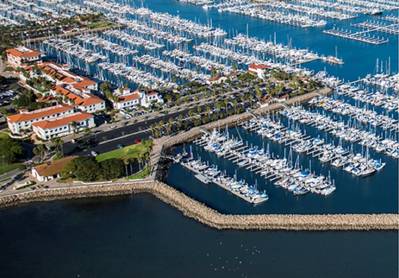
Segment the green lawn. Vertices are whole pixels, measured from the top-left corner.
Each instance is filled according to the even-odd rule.
[[[150,172],[150,167],[146,166],[143,170],[132,175],[128,177],[129,180],[142,179],[147,178],[145,177],[149,176]]]
[[[4,163],[0,163],[0,174],[3,174],[7,172],[11,171],[15,169],[21,168],[23,165],[20,163],[14,163],[10,164]]]
[[[0,132],[0,139],[5,139],[9,137],[8,133],[4,132]]]
[[[144,141],[141,143],[128,146],[127,146],[123,148],[100,154],[95,158],[99,162],[113,158],[122,159],[132,159],[137,158],[144,155],[145,153],[150,152],[152,145],[152,141]]]

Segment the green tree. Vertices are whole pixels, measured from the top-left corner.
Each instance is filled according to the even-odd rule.
[[[104,93],[105,95],[108,91],[108,93],[112,92],[111,90],[112,88],[110,83],[108,82],[104,82],[100,84],[100,91]]]
[[[36,98],[36,97],[33,92],[25,90],[21,92],[18,97],[14,99],[12,103],[15,108],[26,108],[31,107],[34,102],[35,104]]]
[[[23,153],[23,149],[20,143],[19,142],[8,137],[6,137],[0,139],[0,157],[4,163],[12,163],[16,161]]]
[[[258,85],[256,85],[255,88],[256,97],[260,100],[261,99],[263,94]]]
[[[43,161],[45,156],[47,152],[47,149],[44,144],[39,144],[34,147],[33,152],[35,155],[40,157],[40,162],[42,162]]]
[[[110,180],[118,178],[123,176],[124,172],[124,168],[125,166],[123,161],[119,159],[114,158],[110,158],[112,159],[105,160],[100,163],[101,170],[101,174],[103,179]]]
[[[58,137],[56,137],[51,139],[51,142],[57,154],[62,155],[63,153],[63,143],[64,143],[62,139]]]
[[[101,178],[102,171],[100,166],[98,162],[92,157],[78,157],[68,163],[62,171],[61,174],[63,178],[75,178],[78,180],[87,182],[91,181],[95,181]]]

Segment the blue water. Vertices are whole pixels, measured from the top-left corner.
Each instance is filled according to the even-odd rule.
[[[382,171],[371,176],[360,178],[352,175],[340,169],[332,167],[306,155],[299,155],[300,164],[304,167],[310,167],[318,175],[331,176],[335,181],[337,190],[327,197],[309,193],[303,196],[295,196],[287,190],[275,185],[262,177],[246,169],[239,167],[227,159],[218,157],[213,153],[208,152],[196,145],[189,144],[185,147],[187,151],[191,146],[195,157],[216,165],[232,177],[235,173],[239,179],[245,179],[248,183],[253,185],[257,182],[258,188],[267,191],[269,197],[268,201],[255,206],[237,197],[231,193],[212,183],[204,184],[194,177],[193,173],[184,168],[179,164],[173,164],[170,168],[166,178],[167,183],[182,191],[196,199],[207,204],[213,208],[225,213],[242,213],[246,214],[257,213],[280,213],[285,214],[296,213],[300,214],[335,213],[389,213],[398,212],[398,189],[397,185],[398,177],[398,161],[383,155],[370,151],[371,156],[378,159],[382,157],[387,164]],[[240,129],[240,134],[243,140],[260,147],[270,144],[270,151],[282,158],[284,152],[284,147],[271,141],[264,139],[257,135]],[[178,152],[183,148],[180,146],[174,151]],[[234,129],[229,132],[238,136]],[[294,162],[297,156],[294,152]],[[290,150],[286,149],[287,155]]]
[[[233,176],[237,168],[239,178],[244,178],[250,183],[254,184],[256,179],[260,189],[266,189],[270,198],[268,202],[255,206],[247,203],[213,184],[204,185],[195,178],[192,174],[178,165],[171,165],[166,181],[180,190],[220,211],[228,213],[370,213],[397,212],[398,194],[397,182],[398,178],[398,161],[370,150],[370,155],[377,159],[381,158],[387,165],[380,173],[366,178],[357,178],[341,170],[322,164],[316,159],[312,159],[308,156],[300,156],[301,166],[308,167],[310,161],[313,170],[318,174],[322,174],[326,176],[330,173],[336,183],[337,189],[331,196],[326,197],[310,194],[303,196],[295,196],[283,189],[248,171],[240,169],[228,161],[218,158],[214,155],[194,147],[194,153],[203,159],[216,164]],[[334,55],[337,47],[339,57],[344,59],[345,65],[331,65],[320,62],[309,63],[304,66],[315,71],[324,70],[344,80],[355,80],[370,73],[375,73],[377,58],[380,66],[382,60],[384,69],[390,59],[391,72],[397,72],[398,56],[398,39],[394,36],[382,35],[389,38],[390,43],[379,45],[372,45],[335,37],[322,33],[322,30],[337,26],[351,29],[350,24],[372,18],[372,16],[361,16],[353,20],[341,21],[330,21],[326,27],[320,28],[301,28],[272,23],[258,19],[229,13],[219,13],[215,10],[205,10],[200,7],[171,0],[163,1],[148,0],[143,5],[157,12],[165,12],[206,24],[210,24],[228,31],[230,36],[241,33],[267,40],[273,40],[275,32],[277,41],[286,44],[291,40],[293,47],[306,48],[321,54]],[[284,152],[283,147],[241,130],[240,135],[250,143],[255,144],[261,147],[269,142],[274,153],[282,157]],[[338,145],[338,140],[313,128],[300,125],[309,135],[316,137],[320,136]],[[355,144],[354,149],[361,152],[360,146]],[[141,6],[141,2],[130,1],[137,6]],[[398,118],[397,114],[392,113],[394,118]]]
[[[211,229],[185,217],[174,209],[148,195],[140,196],[34,204],[0,211],[0,276],[5,278],[38,277],[55,277],[60,278],[81,277],[112,278],[133,277],[190,277],[194,278],[213,277],[248,277],[252,278],[265,277],[350,278],[355,277],[372,278],[376,277],[393,278],[398,276],[397,262],[398,258],[397,251],[398,241],[396,232],[303,232],[219,231]]]
[[[220,13],[215,10],[205,10],[198,6],[186,4],[173,0],[167,0],[163,1],[155,0],[149,0],[144,2],[144,6],[152,10],[159,12],[165,12],[205,24],[212,22],[212,26],[219,27],[229,32],[229,37],[238,33],[247,34],[251,36],[266,40],[273,40],[275,32],[276,33],[277,41],[286,44],[291,40],[294,47],[301,48],[306,48],[321,54],[330,55],[335,55],[335,48],[337,47],[339,57],[345,60],[345,64],[341,66],[335,66],[320,62],[313,62],[305,66],[313,70],[322,70],[326,69],[329,73],[345,80],[355,80],[366,75],[366,74],[375,72],[376,59],[387,62],[390,56],[392,71],[397,72],[398,58],[398,38],[392,35],[382,35],[389,38],[390,42],[386,44],[378,45],[377,46],[338,38],[322,33],[323,29],[330,29],[334,26],[350,29],[350,24],[363,21],[367,19],[375,19],[371,16],[361,16],[352,20],[342,21],[332,21],[324,27],[320,28],[299,28],[270,22],[245,16],[228,13]],[[141,6],[141,1],[130,1],[130,3],[134,3],[137,7]],[[395,14],[393,12],[385,14]]]
[[[314,28],[300,28],[266,21],[246,16],[229,13],[219,13],[216,9],[205,10],[198,6],[183,3],[173,0],[125,1],[118,1],[124,4],[128,3],[136,7],[147,7],[156,12],[164,12],[207,25],[221,28],[228,32],[228,38],[240,33],[265,40],[273,40],[276,36],[276,41],[298,48],[305,48],[323,55],[335,55],[337,48],[338,56],[345,61],[345,65],[332,65],[320,61],[316,61],[301,65],[316,72],[323,70],[343,80],[355,80],[370,73],[375,73],[377,59],[380,68],[386,68],[389,60],[391,67],[391,72],[397,72],[398,66],[398,38],[392,35],[380,33],[372,34],[389,38],[389,43],[378,45],[373,45],[335,37],[322,33],[326,29],[330,29],[334,26],[347,29],[352,29],[351,24],[364,21],[368,19],[379,19],[376,17],[364,15],[354,19],[342,21],[330,20],[326,27]],[[111,53],[109,61],[114,62],[124,62],[163,78],[173,79],[168,73],[161,74],[160,70],[154,70],[149,67],[132,62],[129,57],[117,57]],[[74,66],[87,71],[90,76],[99,77],[96,73],[96,65],[87,66],[77,59],[69,58]],[[138,85],[124,79],[117,78],[111,74],[105,74],[107,80],[119,85],[126,83],[133,87]],[[138,47],[139,55],[148,54],[157,57],[162,56],[162,50],[146,51]],[[193,44],[197,45],[207,40],[193,36],[194,41],[183,47],[191,51]],[[57,54],[63,63],[68,60],[65,56]],[[164,42],[166,49],[170,50],[175,47]],[[111,41],[126,46],[126,44],[117,40]],[[175,81],[180,84],[184,81],[179,79]],[[383,15],[394,14],[394,12],[388,12]],[[55,52],[47,53],[54,57]],[[214,39],[208,39],[211,44]],[[215,40],[221,44],[221,39]],[[133,15],[130,19],[136,19]],[[186,66],[192,68],[191,64]],[[208,70],[203,72],[209,74]]]

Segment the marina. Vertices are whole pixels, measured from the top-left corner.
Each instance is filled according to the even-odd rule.
[[[394,70],[396,57],[383,57],[377,60],[376,74],[356,73],[358,82],[343,82],[350,77],[345,72],[345,68],[354,66],[347,63],[348,56],[342,43],[335,41],[331,50],[325,51],[296,43],[295,35],[282,42],[281,35],[270,30],[262,36],[255,34],[250,26],[245,26],[239,30],[229,30],[215,25],[214,20],[184,19],[176,13],[115,1],[90,0],[83,3],[89,9],[99,5],[104,13],[114,18],[125,27],[91,35],[83,35],[70,39],[49,39],[42,44],[41,50],[59,57],[60,62],[66,62],[98,78],[119,85],[127,83],[155,88],[174,88],[193,79],[206,85],[214,69],[228,76],[234,67],[245,72],[250,64],[259,64],[293,73],[298,73],[311,76],[314,80],[335,88],[333,97],[316,97],[308,107],[288,107],[278,115],[256,118],[238,127],[240,137],[247,133],[252,136],[246,141],[240,141],[244,148],[238,151],[234,148],[221,155],[219,150],[207,148],[206,152],[210,152],[223,160],[227,159],[234,165],[233,169],[243,170],[246,174],[237,175],[249,184],[257,183],[260,189],[269,191],[267,186],[273,185],[294,196],[307,195],[323,195],[331,197],[339,193],[336,177],[368,179],[381,176],[395,165],[398,154],[398,140],[397,77]],[[267,17],[274,13],[272,22],[286,20],[283,24],[305,27],[319,28],[331,20],[344,20],[361,19],[347,27],[359,29],[347,31],[357,39],[364,40],[379,47],[391,44],[390,38],[369,34],[381,33],[377,26],[384,25],[394,28],[396,23],[394,15],[387,15],[378,21],[363,18],[370,12],[367,0],[350,4],[344,1],[337,2],[331,12],[324,12],[329,1],[303,2],[255,4],[244,1],[234,1],[230,3],[206,2],[194,2],[212,16],[224,14],[236,19],[235,13],[253,13],[249,17]],[[377,4],[379,10],[395,10],[395,5],[387,2]],[[220,167],[217,163],[202,155],[201,159],[216,167]],[[260,144],[250,146],[253,138],[263,138]],[[343,67],[343,77],[330,74]],[[292,172],[288,179],[283,179],[283,173]],[[326,182],[318,189],[317,180]],[[280,173],[275,169],[276,165],[285,170]],[[246,178],[247,173],[253,173],[256,177]],[[186,9],[187,2],[181,2],[181,8]],[[340,32],[346,27],[332,27]],[[312,186],[305,182],[306,178],[313,181]],[[235,177],[232,169],[226,176]],[[330,30],[326,27],[318,33]],[[272,201],[274,194],[269,194]]]
[[[256,187],[256,185],[252,186],[248,185],[244,180],[237,180],[237,177],[229,177],[219,171],[215,165],[210,166],[204,163],[199,159],[194,161],[192,157],[180,162],[184,167],[197,174],[194,176],[203,183],[207,184],[207,183],[211,182],[221,187],[248,202],[256,205],[257,204],[264,202],[268,200],[268,196],[265,191],[263,192],[259,192]]]
[[[324,30],[323,33],[338,37],[357,41],[376,45],[387,43],[389,42],[389,39],[382,37],[371,35],[368,33],[375,31],[373,30],[357,31],[359,32],[344,29],[340,29],[333,27],[333,29],[328,30]]]
[[[193,150],[193,162],[199,159],[225,176],[256,186],[260,192],[267,190],[269,201],[259,203],[255,211],[267,212],[266,207],[272,207],[271,211],[279,211],[274,202],[285,201],[293,206],[292,211],[315,212],[315,207],[298,207],[292,202],[305,203],[309,199],[332,212],[341,210],[335,206],[321,203],[324,199],[341,199],[342,183],[352,183],[354,178],[360,187],[370,180],[379,180],[386,175],[395,176],[392,170],[397,165],[398,151],[398,109],[396,56],[387,51],[395,40],[394,33],[383,32],[385,27],[395,30],[397,21],[394,15],[385,11],[395,10],[397,5],[389,1],[379,1],[371,11],[370,1],[310,1],[300,0],[289,3],[250,3],[246,1],[178,1],[179,9],[171,10],[164,5],[150,2],[146,5],[116,1],[89,0],[72,2],[71,15],[78,5],[90,10],[98,7],[103,13],[121,24],[119,28],[94,34],[86,34],[68,38],[50,38],[39,44],[38,48],[51,56],[57,57],[57,62],[66,63],[102,81],[108,81],[115,85],[145,86],[153,89],[174,88],[193,80],[206,85],[215,72],[227,76],[235,70],[245,73],[251,63],[307,76],[334,89],[332,97],[315,97],[309,105],[286,107],[279,113],[258,117],[225,131],[219,129],[214,139],[206,137],[189,144]],[[359,47],[354,53],[360,56],[371,56],[368,68],[357,67],[351,60],[347,42],[322,34],[330,30],[347,33],[358,41],[365,41],[384,50],[377,56]],[[192,172],[195,183],[210,183],[210,178],[202,172],[198,173],[178,163],[170,168],[183,167],[184,171]],[[307,31],[315,37],[313,41],[302,41]],[[385,12],[379,20],[371,17],[379,11]],[[236,134],[224,141],[217,141],[226,134]],[[54,10],[57,4],[44,3],[43,5]],[[234,23],[247,19],[249,23],[239,26]],[[216,207],[229,212],[228,204],[221,207],[212,203]],[[222,15],[228,22],[221,24],[217,19]],[[231,192],[231,186],[217,187]],[[239,196],[231,196],[245,202],[252,204]],[[265,32],[259,32],[261,26],[266,26]],[[181,187],[172,179],[171,185]],[[202,201],[210,201],[201,194]],[[344,208],[356,210],[348,204]],[[197,189],[182,189],[190,192]],[[235,148],[228,144],[239,144]],[[284,32],[291,32],[285,38]],[[318,38],[320,34],[325,45]],[[210,144],[202,145],[204,140]],[[333,8],[327,9],[333,3]]]
[[[105,109],[92,115],[98,127],[62,139],[73,140],[61,146],[61,155],[78,155],[83,161],[73,172],[81,170],[85,161],[95,164],[101,181],[91,182],[83,178],[58,179],[0,191],[0,225],[3,252],[0,277],[186,277],[289,277],[396,278],[398,274],[398,255],[399,83],[398,52],[399,2],[395,0],[293,0],[287,1],[251,0],[5,0],[0,2],[0,22],[8,37],[29,48],[42,52],[40,59],[62,65],[75,75],[92,81],[98,89],[92,92],[104,102]],[[124,108],[118,113],[114,102],[130,95],[139,102],[134,108]],[[148,153],[136,155],[130,145],[152,140]],[[113,170],[119,163],[122,174],[116,179],[105,177],[107,167]],[[150,95],[161,101],[152,107],[141,106]],[[121,159],[99,161],[110,150]],[[39,147],[34,149],[35,159],[21,161],[29,165],[41,155]],[[54,158],[59,154],[56,145],[45,155]],[[99,13],[104,21],[90,21]],[[18,70],[21,85],[26,73]],[[41,80],[29,80],[31,85],[41,85]],[[30,176],[31,169],[27,167],[25,174]],[[133,168],[143,169],[134,174]]]
[[[258,149],[258,147],[251,147],[245,146],[243,142],[238,140],[230,139],[228,133],[222,134],[214,131],[208,136],[204,136],[199,140],[195,141],[194,143],[204,147],[207,151],[215,152],[217,156],[220,156],[232,161],[236,165],[250,170],[271,181],[276,181],[275,184],[284,188],[296,195],[302,195],[310,192],[323,195],[330,195],[335,189],[334,182],[329,178],[322,176],[318,176],[313,174],[309,168],[303,170],[299,167],[299,163],[292,163],[292,153],[289,161],[285,158],[281,159],[276,159],[274,154],[264,149]]]

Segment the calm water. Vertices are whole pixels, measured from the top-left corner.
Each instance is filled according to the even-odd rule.
[[[397,252],[398,241],[396,232],[263,232],[215,231],[182,216],[179,212],[148,195],[141,195],[130,198],[100,199],[36,204],[15,208],[0,210],[0,277],[10,278],[29,277],[244,277],[398,277]],[[308,195],[299,200],[284,191],[265,183],[271,198],[264,207],[250,208],[243,202],[215,186],[204,186],[192,177],[190,173],[181,171],[178,167],[172,167],[170,176],[177,187],[184,186],[184,191],[222,211],[231,212],[284,212],[310,213],[319,212],[394,212],[397,207],[397,162],[391,162],[392,169],[359,184],[358,180],[344,174],[336,178],[346,182],[337,186],[337,193],[327,198]],[[167,12],[204,23],[212,22],[213,26],[220,26],[232,34],[237,32],[246,33],[247,27],[249,35],[269,40],[276,31],[277,41],[285,43],[291,38],[294,47],[308,48],[321,54],[334,55],[337,46],[339,56],[345,60],[345,66],[332,66],[317,62],[306,66],[317,71],[323,69],[346,80],[354,80],[374,70],[377,57],[386,62],[390,56],[393,70],[397,70],[397,39],[389,35],[390,44],[374,46],[336,38],[322,34],[322,29],[300,29],[237,15],[205,11],[199,7],[181,4],[172,0],[148,0],[143,5],[156,11]],[[254,143],[261,143],[259,138],[240,132]],[[336,24],[340,26],[365,19],[361,18]],[[314,161],[315,170],[326,171]],[[142,1],[124,1],[140,6]]]
[[[179,212],[148,195],[140,195],[135,197],[125,197],[108,200],[102,199],[37,204],[0,211],[0,277],[9,278],[32,277],[105,277],[263,277],[342,277],[377,277],[392,278],[397,277],[397,235],[393,232],[260,232],[218,231],[210,229],[183,216]]]
[[[321,54],[330,55],[335,55],[335,48],[337,47],[339,57],[344,59],[345,64],[341,66],[331,65],[320,62],[314,62],[310,64],[306,64],[306,67],[315,70],[327,70],[328,72],[345,80],[355,80],[369,73],[375,73],[376,58],[386,62],[391,58],[391,67],[393,71],[397,72],[398,59],[398,38],[392,35],[384,34],[378,34],[390,39],[389,43],[377,46],[338,38],[322,33],[323,29],[330,29],[334,26],[347,29],[351,29],[350,23],[362,22],[368,19],[379,19],[369,16],[361,16],[355,19],[344,21],[339,21],[329,20],[329,22],[324,28],[298,28],[280,24],[276,24],[261,20],[231,13],[219,13],[213,9],[207,11],[198,6],[184,4],[174,0],[148,0],[144,2],[144,6],[158,12],[165,12],[205,24],[212,23],[213,26],[221,28],[229,32],[229,36],[239,33],[246,34],[248,29],[248,35],[266,40],[273,40],[275,32],[277,41],[286,44],[291,40],[293,47],[306,48]],[[131,3],[138,7],[142,5],[142,1],[122,1]],[[393,14],[397,15],[397,11],[385,14]]]
[[[199,148],[193,147],[194,155],[217,165],[232,177],[237,169],[238,178],[243,178],[254,185],[256,179],[259,189],[266,189],[270,197],[269,201],[255,207],[238,198],[213,184],[205,185],[198,181],[193,174],[187,171],[178,165],[173,165],[170,169],[166,181],[180,190],[220,211],[228,213],[368,213],[398,212],[398,161],[370,150],[371,158],[382,159],[387,164],[383,171],[375,175],[364,178],[357,178],[343,171],[322,163],[305,155],[300,156],[301,165],[308,168],[311,163],[312,170],[319,174],[327,175],[331,174],[337,185],[337,189],[331,196],[325,197],[313,194],[297,197],[283,189],[276,186],[257,175],[239,168],[228,161],[220,158]],[[272,40],[276,32],[277,41],[287,44],[290,39],[293,46],[310,49],[321,54],[334,55],[337,46],[339,57],[343,58],[345,62],[343,66],[331,65],[320,62],[312,62],[304,66],[316,71],[326,69],[329,73],[346,80],[355,80],[370,73],[375,73],[377,59],[384,62],[384,67],[389,59],[392,71],[397,72],[398,54],[398,39],[394,36],[382,35],[389,38],[390,42],[386,44],[376,46],[330,36],[321,32],[325,29],[330,29],[333,25],[351,29],[350,24],[372,18],[371,16],[362,16],[352,20],[338,22],[331,20],[327,26],[322,28],[310,28],[306,29],[271,23],[257,19],[230,13],[219,13],[215,10],[204,10],[200,7],[181,3],[172,0],[160,1],[150,0],[144,2],[144,6],[159,12],[166,12],[206,24],[212,22],[213,26],[220,27],[228,31],[230,37],[237,33],[247,33],[251,36],[267,40]],[[282,158],[284,152],[284,148],[254,134],[240,130],[240,135],[251,144],[261,147],[270,142],[271,151]],[[300,125],[302,130],[314,137],[321,136],[329,142],[338,143],[338,139],[305,125]],[[361,153],[361,147],[355,143],[354,150]],[[142,2],[132,1],[136,6],[140,6]],[[392,118],[398,118],[397,114],[392,113]],[[237,134],[237,130],[233,129],[230,133]]]
[[[296,196],[259,175],[253,172],[241,167],[229,160],[216,155],[195,144],[189,144],[185,146],[178,146],[173,152],[181,152],[183,148],[187,151],[192,150],[195,159],[201,158],[201,160],[217,166],[222,171],[231,177],[237,174],[238,179],[243,179],[252,185],[257,184],[258,189],[266,190],[269,196],[269,200],[255,206],[237,197],[231,193],[212,183],[208,184],[203,184],[195,177],[193,172],[189,171],[179,164],[171,165],[166,178],[167,183],[222,212],[229,213],[312,213],[389,213],[398,212],[398,160],[374,151],[370,150],[370,157],[374,159],[380,159],[387,164],[381,171],[366,177],[357,177],[341,169],[336,168],[327,163],[322,163],[317,159],[305,154],[299,155],[299,162],[302,168],[310,168],[318,175],[330,176],[335,182],[337,190],[327,197],[310,193],[300,196]],[[254,132],[248,132],[241,128],[231,128],[228,133],[236,138],[241,137],[244,142],[248,142],[248,145],[257,146],[266,150],[269,143],[270,152],[281,158],[289,156],[289,148],[262,137]],[[315,128],[304,125],[298,125],[302,132],[315,138],[319,136],[327,142],[337,145],[339,140],[327,133],[319,131]],[[353,148],[355,153],[365,153],[365,149],[354,143]],[[279,118],[284,125],[288,126],[287,120],[282,117],[276,117],[276,122]],[[351,145],[343,140],[342,144],[344,148],[350,149]],[[298,155],[293,151],[293,162],[294,164]]]

